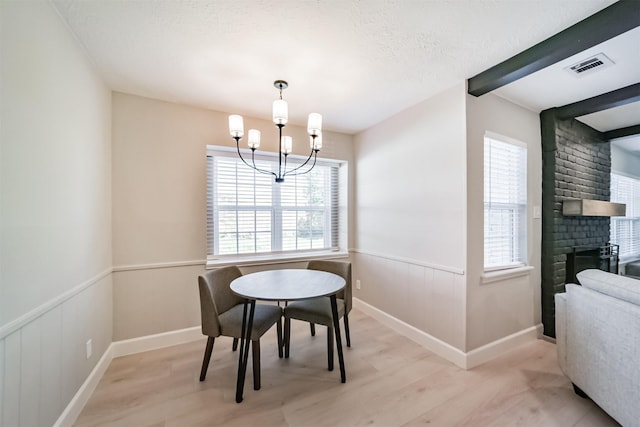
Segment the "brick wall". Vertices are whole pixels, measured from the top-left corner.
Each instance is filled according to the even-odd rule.
[[[554,294],[564,291],[566,272],[566,254],[571,252],[575,246],[586,246],[595,247],[608,243],[610,220],[606,217],[571,217],[562,215],[562,201],[566,199],[588,199],[609,201],[610,195],[610,177],[611,165],[610,144],[603,138],[601,133],[573,119],[560,120],[555,117],[555,109],[541,112],[543,155],[543,224],[542,249],[542,318],[545,335],[555,337],[555,313]]]

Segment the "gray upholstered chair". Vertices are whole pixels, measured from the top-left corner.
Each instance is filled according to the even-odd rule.
[[[295,319],[310,322],[312,335],[316,334],[313,324],[319,324],[327,327],[328,370],[333,370],[334,336],[332,311],[329,296],[289,302],[284,308],[285,323],[284,328],[284,335],[285,357],[289,358],[290,350],[290,320]],[[324,271],[336,274],[344,278],[346,283],[345,288],[337,294],[338,317],[344,318],[344,324],[347,347],[351,346],[348,317],[352,307],[351,266],[350,262],[327,261],[320,260],[308,262],[308,269]]]
[[[244,303],[244,299],[234,294],[230,288],[231,281],[243,275],[235,265],[206,272],[198,277],[201,309],[202,333],[208,336],[200,377],[200,381],[204,381],[212,353],[215,338],[219,336],[234,337],[233,349],[237,349],[237,339],[241,338]],[[252,330],[250,336],[252,352],[254,390],[260,390],[260,337],[277,323],[278,347],[279,356],[282,357],[282,308],[276,305],[256,304]]]

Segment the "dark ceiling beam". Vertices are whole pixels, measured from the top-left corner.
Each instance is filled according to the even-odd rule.
[[[468,79],[468,93],[475,96],[480,96],[535,72],[630,30],[640,26],[640,8],[638,0],[621,0],[522,52],[485,71]]]
[[[580,101],[557,108],[556,112],[558,119],[565,119],[577,117],[620,106],[640,101],[640,82],[632,85],[610,92]]]
[[[606,140],[610,140],[618,138],[640,134],[640,125],[636,125],[604,132],[603,135]]]

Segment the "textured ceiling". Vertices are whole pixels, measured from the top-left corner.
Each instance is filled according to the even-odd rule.
[[[54,5],[83,46],[108,85],[115,90],[165,100],[264,118],[270,118],[271,103],[278,93],[271,84],[277,79],[286,79],[290,85],[283,95],[289,103],[290,121],[304,124],[308,112],[321,112],[326,129],[354,133],[367,128],[526,49],[611,4],[613,0],[284,0],[138,0],[134,1],[94,0],[51,0]]]

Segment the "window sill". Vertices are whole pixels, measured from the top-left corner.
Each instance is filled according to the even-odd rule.
[[[345,251],[323,251],[319,252],[310,252],[295,254],[270,254],[259,256],[245,256],[235,258],[231,257],[219,259],[208,259],[206,265],[205,269],[211,269],[229,266],[233,265],[241,267],[245,267],[267,265],[279,264],[297,262],[303,262],[320,259],[326,259],[349,258],[349,253]]]
[[[490,271],[484,272],[481,276],[481,284],[487,284],[506,280],[528,275],[535,269],[531,266],[521,266],[518,267],[500,270]]]

